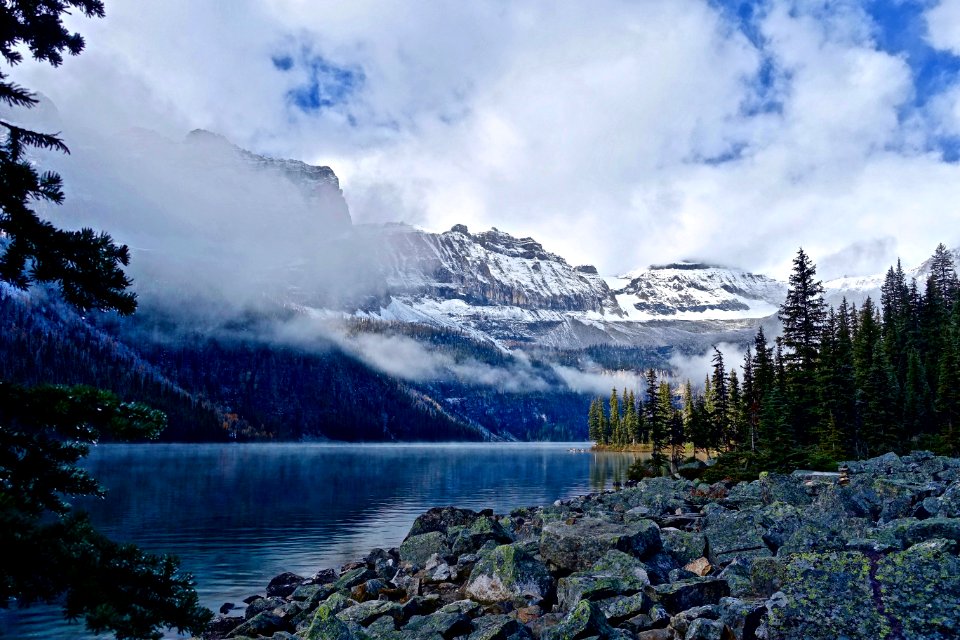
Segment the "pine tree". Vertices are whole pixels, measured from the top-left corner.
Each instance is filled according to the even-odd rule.
[[[623,444],[620,440],[622,432],[620,415],[619,400],[616,388],[613,388],[610,397],[609,406],[610,410],[609,415],[609,421],[610,443],[616,446]]]
[[[712,413],[711,418],[712,426],[710,438],[712,447],[722,447],[729,441],[730,431],[729,419],[730,415],[730,402],[727,381],[727,375],[722,352],[713,346],[714,354],[712,362],[713,370],[711,381],[711,405]]]
[[[651,425],[651,438],[652,450],[651,461],[655,469],[662,469],[666,466],[667,458],[664,452],[670,440],[671,422],[674,412],[672,404],[672,398],[668,382],[663,381],[658,384],[655,391],[654,400],[651,404],[657,407]]]
[[[944,244],[940,243],[936,248],[934,253],[930,260],[930,278],[943,299],[945,305],[952,307],[952,303],[956,300],[960,291],[960,283],[952,256]]]
[[[728,430],[727,445],[732,449],[742,449],[745,444],[745,431],[746,415],[739,380],[735,369],[731,368],[729,373],[728,384],[728,414],[727,418]]]
[[[594,398],[591,403],[588,418],[588,429],[589,439],[597,444],[603,444],[602,439],[603,435],[602,426],[602,404],[600,398]]]
[[[163,627],[201,634],[212,614],[199,605],[191,576],[179,572],[177,559],[145,553],[135,546],[116,544],[94,529],[85,515],[74,513],[61,496],[98,496],[103,490],[77,463],[103,434],[120,440],[156,436],[166,417],[139,405],[123,403],[108,393],[87,388],[23,387],[0,382],[0,543],[5,559],[0,565],[0,608],[14,601],[23,606],[39,600],[59,604],[69,618],[84,618],[91,632],[112,632],[119,638],[159,638]],[[129,314],[137,305],[124,269],[129,263],[128,247],[115,244],[108,234],[90,229],[63,230],[38,215],[36,207],[62,204],[64,197],[62,180],[55,172],[40,170],[31,148],[70,153],[62,138],[28,129],[16,124],[17,110],[37,105],[36,95],[12,81],[6,68],[0,70],[0,104],[10,113],[0,117],[0,225],[0,281],[22,290],[38,282],[55,286],[65,301],[82,311],[94,309]],[[65,55],[77,55],[85,48],[82,36],[68,31],[61,20],[73,10],[89,18],[104,17],[101,0],[5,0],[0,3],[0,59],[10,68],[22,62],[26,52],[35,60],[59,67]]]
[[[624,444],[628,445],[636,443],[638,427],[635,398],[633,392],[631,391],[624,394],[626,406],[623,428],[624,434]]]
[[[782,339],[787,388],[787,398],[791,409],[790,414],[795,436],[800,446],[811,443],[811,435],[819,421],[817,380],[818,356],[826,313],[822,284],[816,278],[816,267],[801,248],[794,260],[786,299],[780,308],[779,317],[783,326]]]

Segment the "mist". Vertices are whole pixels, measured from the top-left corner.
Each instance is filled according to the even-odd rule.
[[[669,366],[673,377],[681,383],[689,379],[694,386],[700,386],[708,375],[713,375],[713,359],[715,354],[712,348],[699,355],[687,355],[676,353],[672,355],[669,361]],[[742,377],[742,373],[739,369],[743,362],[746,349],[737,344],[723,342],[714,346],[722,353],[725,367],[728,372],[732,368],[738,368],[738,376]]]

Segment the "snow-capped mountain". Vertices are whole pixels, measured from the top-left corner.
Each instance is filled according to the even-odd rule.
[[[824,282],[825,298],[830,305],[837,306],[845,297],[848,302],[859,305],[869,297],[877,303],[880,299],[882,286],[886,276],[886,272],[871,275],[843,277]],[[904,269],[905,276],[908,283],[914,278],[922,292],[931,271],[931,257],[918,266]],[[949,250],[955,264],[960,266],[960,247]]]
[[[784,283],[771,278],[737,269],[699,263],[681,262],[655,266],[607,280],[615,288],[614,294],[619,306],[630,320],[643,321],[658,319],[691,320],[711,320],[760,318],[774,314],[787,293]]]
[[[642,345],[709,344],[718,340],[733,340],[755,327],[756,320],[776,311],[771,302],[783,292],[777,282],[744,272],[713,267],[672,269],[683,274],[682,281],[669,277],[668,270],[652,269],[653,279],[644,272],[624,280],[616,291],[608,284],[618,279],[601,277],[593,266],[573,266],[531,238],[518,238],[497,229],[473,234],[462,224],[442,233],[430,233],[405,224],[359,225],[354,230],[358,242],[377,263],[381,284],[374,303],[352,311],[355,316],[386,321],[413,322],[455,329],[508,346],[522,344],[566,348],[578,348],[598,344]],[[637,309],[643,295],[649,301],[664,300],[644,312]]]

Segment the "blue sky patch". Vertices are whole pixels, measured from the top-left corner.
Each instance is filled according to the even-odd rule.
[[[271,56],[271,60],[275,68],[286,73],[296,73],[304,78],[302,82],[287,92],[286,97],[290,105],[306,113],[314,113],[346,103],[362,86],[366,79],[363,69],[358,67],[339,66],[313,51],[310,47],[302,47],[296,54],[284,53]]]

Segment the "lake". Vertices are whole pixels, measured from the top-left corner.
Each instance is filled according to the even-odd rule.
[[[134,542],[151,551],[173,553],[181,558],[183,568],[195,575],[202,603],[216,611],[223,602],[241,603],[243,597],[262,592],[271,577],[286,570],[307,576],[324,567],[334,567],[366,555],[373,547],[398,547],[417,515],[431,507],[451,505],[477,509],[490,507],[501,513],[518,507],[550,503],[559,498],[600,490],[625,477],[627,467],[639,454],[613,453],[571,453],[570,449],[587,448],[585,443],[428,444],[293,444],[163,445],[102,445],[95,448],[85,464],[109,491],[106,499],[82,502],[96,526],[115,540]],[[0,612],[0,638],[85,638],[81,624],[67,625],[53,607],[36,607]]]

